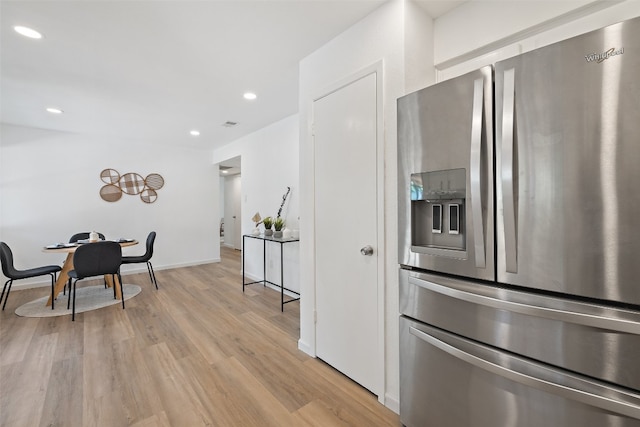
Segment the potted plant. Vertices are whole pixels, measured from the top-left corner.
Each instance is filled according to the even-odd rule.
[[[285,224],[285,220],[281,217],[277,217],[274,222],[274,226],[275,230],[274,237],[278,238],[282,238],[282,228],[283,230]]]
[[[264,235],[267,236],[271,236],[273,233],[272,228],[273,224],[273,220],[272,217],[268,216],[262,220],[263,226],[264,224],[265,230]]]

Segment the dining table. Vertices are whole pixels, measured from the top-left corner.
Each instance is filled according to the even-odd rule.
[[[57,298],[58,295],[64,288],[69,279],[68,272],[74,269],[73,259],[76,249],[82,245],[95,243],[87,240],[81,240],[74,243],[61,243],[45,246],[42,252],[49,253],[63,253],[67,255],[54,286],[54,291],[47,301],[46,306],[52,305],[52,298]],[[115,293],[117,298],[121,300],[122,296],[117,275],[114,280],[111,275],[105,275],[104,278],[108,287],[113,287],[115,284]],[[119,243],[121,247],[127,247],[136,245],[140,242],[134,239],[119,239],[114,241]]]

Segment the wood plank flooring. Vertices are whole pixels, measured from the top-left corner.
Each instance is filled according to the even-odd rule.
[[[119,305],[77,315],[74,323],[69,316],[37,319],[17,317],[13,311],[21,304],[46,295],[48,288],[12,291],[6,309],[0,316],[0,425],[4,427],[57,426],[331,426],[400,426],[399,417],[379,403],[376,397],[318,359],[311,358],[297,349],[299,333],[299,302],[286,304],[284,313],[280,312],[278,292],[254,284],[241,292],[240,252],[223,247],[221,263],[156,272],[160,290],[156,292],[146,274],[127,275],[123,281],[140,285],[143,289],[139,295],[127,301],[125,310]]]

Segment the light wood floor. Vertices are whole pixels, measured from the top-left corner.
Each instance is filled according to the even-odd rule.
[[[240,252],[222,248],[222,263],[156,272],[160,290],[156,292],[145,274],[125,276],[125,282],[142,285],[142,293],[127,302],[125,311],[118,305],[77,315],[74,323],[69,316],[37,319],[17,317],[13,312],[19,305],[47,294],[48,288],[13,291],[0,320],[0,425],[4,427],[59,426],[323,426],[400,426],[398,416],[377,402],[376,397],[319,360],[311,358],[296,349],[299,332],[299,302],[287,304],[283,315],[279,307],[279,293],[255,284],[243,294],[241,289]]]

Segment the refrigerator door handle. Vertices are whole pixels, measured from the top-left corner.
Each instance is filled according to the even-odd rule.
[[[477,268],[486,268],[484,229],[482,210],[481,177],[481,158],[483,123],[484,87],[484,78],[479,78],[474,81],[473,111],[471,134],[470,157],[470,190],[472,219],[475,255],[475,264]]]
[[[553,382],[544,378],[543,372],[550,369],[533,362],[528,362],[516,357],[503,355],[495,360],[488,360],[484,357],[464,350],[430,335],[414,327],[409,327],[409,333],[414,336],[456,358],[473,366],[515,382],[553,394],[566,399],[582,403],[636,419],[640,419],[640,407],[634,401],[615,399],[621,393],[602,384],[578,380],[555,369]],[[516,369],[521,366],[525,368],[527,372],[521,372]],[[511,363],[509,359],[525,362],[523,363]],[[479,348],[483,348],[476,344],[472,344]]]
[[[504,71],[504,80],[503,103],[502,117],[501,174],[505,247],[506,268],[506,272],[517,273],[517,225],[515,201],[515,179],[514,174],[516,166],[514,156],[515,152],[514,148],[515,82],[515,71],[513,68]]]
[[[550,319],[605,330],[634,334],[640,334],[640,323],[636,321],[593,313],[564,310],[557,308],[552,308],[495,298],[442,285],[418,278],[409,277],[408,282],[413,285],[418,286],[424,289],[460,300],[500,310],[531,316]]]

